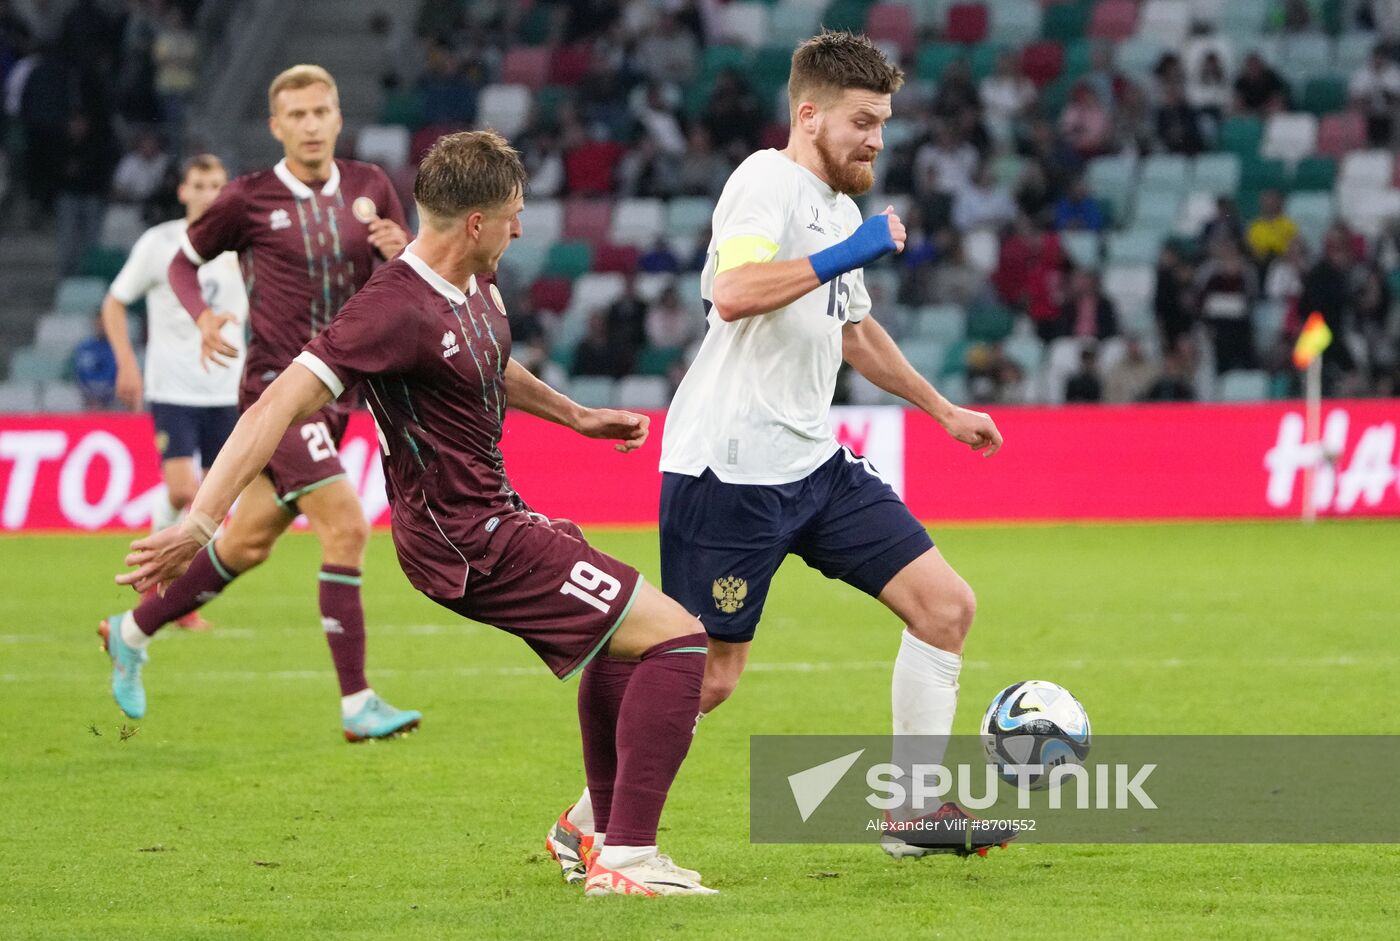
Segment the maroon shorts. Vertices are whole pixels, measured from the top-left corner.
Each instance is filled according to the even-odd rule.
[[[521,637],[560,679],[569,679],[605,646],[630,609],[643,580],[637,570],[589,546],[574,523],[564,520],[551,521],[532,513],[535,521],[511,538],[489,576],[472,571],[461,599],[431,599],[460,615]]]
[[[346,410],[330,405],[289,428],[279,443],[264,471],[273,484],[279,502],[294,511],[296,501],[305,494],[345,476],[338,449],[345,434],[349,416]]]

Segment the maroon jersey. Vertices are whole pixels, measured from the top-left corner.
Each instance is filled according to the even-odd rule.
[[[499,445],[506,402],[504,379],[511,343],[506,314],[494,284],[473,282],[467,295],[446,281],[409,250],[381,268],[295,360],[311,369],[336,395],[358,383],[379,430],[396,547],[409,580],[418,590],[438,598],[459,598],[463,593],[470,569],[489,575],[505,544],[520,528],[533,524],[529,510],[508,485]]]
[[[368,241],[368,223],[378,216],[407,227],[403,207],[388,177],[377,165],[336,159],[329,180],[314,188],[293,177],[284,159],[271,169],[242,176],[227,184],[205,214],[189,226],[184,244],[185,256],[197,265],[226,251],[237,251],[249,295],[251,333],[240,393],[240,404],[246,408],[294,358],[305,344],[328,326],[339,309],[368,280],[379,257]]]

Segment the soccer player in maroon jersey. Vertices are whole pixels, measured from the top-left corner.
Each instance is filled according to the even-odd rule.
[[[141,589],[173,579],[200,553],[233,500],[276,454],[285,432],[361,383],[380,432],[396,547],[402,568],[419,592],[454,612],[520,636],[561,679],[580,672],[579,711],[585,766],[602,846],[589,857],[586,894],[711,894],[696,874],[656,852],[656,830],[667,792],[688,750],[696,720],[707,644],[695,618],[641,578],[635,569],[590,547],[576,526],[535,513],[510,487],[499,447],[506,404],[596,438],[619,438],[618,451],[633,451],[648,437],[648,418],[620,410],[583,408],[537,379],[510,357],[511,338],[494,272],[511,239],[519,237],[525,173],[517,153],[492,131],[456,133],[439,140],[420,165],[414,191],[421,221],[419,236],[397,259],[382,267],[244,414],[206,478],[184,522],[133,544],[127,563],[138,568],[116,579]]]
[[[270,130],[283,145],[286,157],[271,169],[236,178],[187,232],[169,271],[170,286],[200,328],[203,358],[219,366],[236,351],[219,332],[232,316],[206,308],[198,280],[198,267],[227,251],[237,251],[248,289],[251,330],[239,394],[239,407],[246,411],[289,365],[305,344],[325,329],[342,305],[367,282],[377,261],[394,257],[408,241],[403,207],[383,170],[371,164],[334,159],[334,146],[342,125],[334,79],[320,66],[297,65],[276,76],[269,89]],[[319,592],[321,619],[339,681],[344,736],[351,741],[389,737],[417,727],[421,713],[393,708],[374,693],[365,675],[365,628],[359,584],[369,526],[337,455],[350,408],[329,402],[287,430],[266,468],[248,483],[232,521],[185,574],[165,592],[103,622],[100,630],[113,664],[112,689],[119,706],[133,719],[145,715],[146,699],[140,675],[150,637],[162,627],[217,596],[234,579],[262,562],[298,512],[306,514],[322,546]]]

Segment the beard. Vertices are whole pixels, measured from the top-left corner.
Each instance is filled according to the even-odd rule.
[[[837,192],[852,196],[862,195],[870,190],[874,182],[873,164],[874,154],[869,152],[870,162],[856,162],[856,157],[865,156],[864,152],[843,157],[837,155],[829,145],[828,138],[824,130],[818,132],[815,142],[817,153],[822,166],[823,174]]]

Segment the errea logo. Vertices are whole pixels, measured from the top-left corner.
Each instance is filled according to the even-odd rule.
[[[444,349],[443,357],[448,358],[460,352],[460,347],[454,334],[451,330],[447,330],[440,341]]]
[[[273,231],[284,229],[290,227],[291,223],[289,213],[284,209],[276,209],[270,215],[270,226]]]

